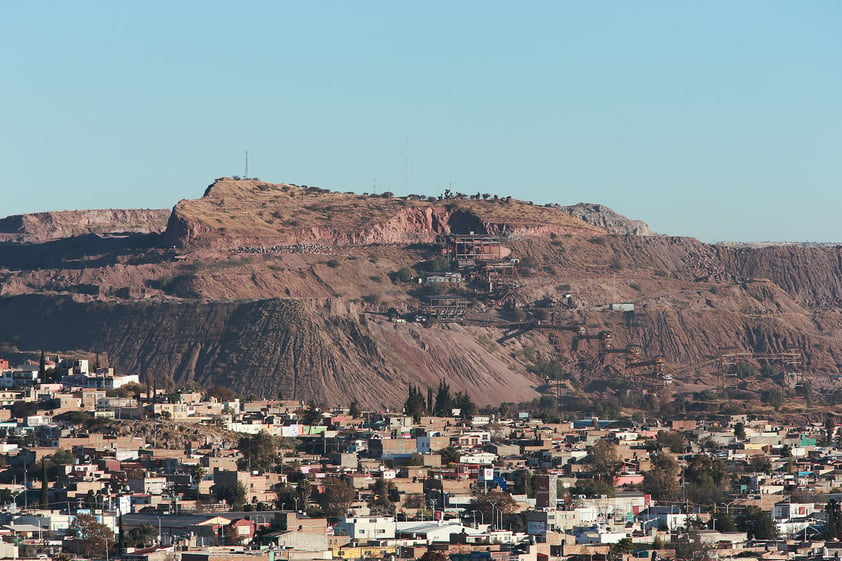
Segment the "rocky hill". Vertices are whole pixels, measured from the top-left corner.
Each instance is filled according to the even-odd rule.
[[[97,210],[61,211],[9,216],[0,220],[0,240],[36,242],[92,234],[144,233],[159,233],[164,231],[171,211],[165,209],[101,209]]]
[[[388,193],[378,196],[358,195],[334,192],[319,188],[269,184],[254,180],[235,180],[223,178],[211,185],[200,200],[181,200],[172,212],[166,231],[167,241],[180,247],[269,247],[273,245],[318,244],[335,247],[383,244],[433,243],[439,235],[452,233],[503,234],[513,237],[555,233],[595,234],[605,231],[556,208],[536,206],[509,198],[489,197],[485,199],[453,196],[445,198],[395,197]]]
[[[640,220],[632,220],[624,216],[601,204],[585,203],[578,203],[576,205],[561,207],[573,216],[578,218],[589,224],[603,229],[612,234],[626,234],[644,236],[655,235],[646,223]]]
[[[773,392],[831,402],[837,389],[838,364],[842,364],[842,294],[839,247],[772,246],[760,248],[711,246],[693,239],[649,235],[648,228],[599,206],[577,205],[579,212],[488,195],[397,198],[336,193],[314,188],[226,179],[216,181],[200,199],[180,201],[170,214],[165,231],[151,229],[117,236],[102,232],[34,242],[6,241],[0,245],[0,353],[19,350],[59,352],[83,349],[106,356],[117,369],[181,383],[226,384],[244,393],[346,403],[352,399],[376,407],[400,405],[410,384],[433,387],[444,378],[454,391],[467,391],[480,405],[535,400],[581,409],[612,403],[649,408],[692,398],[702,407],[726,407],[728,402],[699,404],[697,397],[719,392],[757,406]],[[501,249],[501,260],[486,265],[462,259],[461,282],[433,285],[423,280],[448,268],[454,236],[472,234]],[[719,374],[743,360],[753,373],[749,380]],[[416,320],[453,312],[458,322]],[[114,232],[127,232],[125,225],[114,224]]]

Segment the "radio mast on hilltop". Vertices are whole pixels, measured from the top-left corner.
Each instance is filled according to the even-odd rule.
[[[245,153],[244,174],[243,178],[248,180],[248,152],[246,149]]]

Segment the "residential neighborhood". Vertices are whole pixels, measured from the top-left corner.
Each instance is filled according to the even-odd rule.
[[[227,388],[174,388],[78,360],[42,358],[13,367],[0,360],[2,444],[0,558],[172,560],[383,559],[467,559],[601,561],[627,559],[705,559],[747,557],[770,559],[837,559],[842,548],[842,458],[835,419],[786,424],[745,414],[707,418],[651,419],[638,415],[617,419],[551,419],[503,405],[478,411],[463,395],[452,396],[443,382],[425,398],[412,388],[404,411],[362,411],[354,402],[343,408],[321,408],[315,403],[237,396]]]

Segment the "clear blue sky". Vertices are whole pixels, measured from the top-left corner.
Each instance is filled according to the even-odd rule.
[[[250,174],[266,181],[316,185],[342,191],[370,192],[374,177],[380,192],[439,194],[451,182],[455,191],[496,193],[543,203],[600,202],[648,223],[658,232],[717,240],[842,241],[842,1],[601,2],[362,2],[62,1],[0,0],[0,195],[0,216],[34,211],[85,208],[171,208],[180,198],[198,198],[214,177],[243,174],[243,151],[249,150]]]

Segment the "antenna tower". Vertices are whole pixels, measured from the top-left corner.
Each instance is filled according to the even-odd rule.
[[[248,179],[248,151],[245,151],[245,158],[244,175],[244,179]]]

